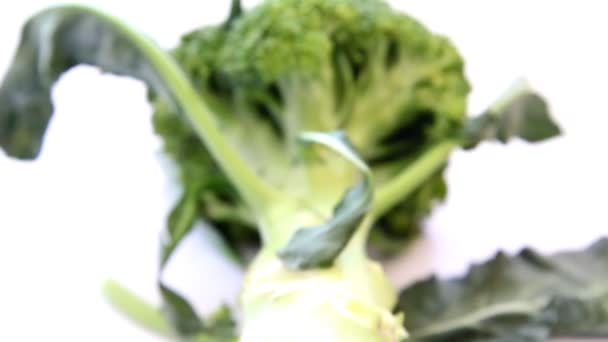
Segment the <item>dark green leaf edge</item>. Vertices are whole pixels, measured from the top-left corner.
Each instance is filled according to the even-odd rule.
[[[360,158],[356,150],[343,132],[323,133],[311,132],[302,134],[301,139],[306,142],[321,144],[331,149],[352,163],[361,171],[363,178],[360,182],[348,189],[334,209],[332,217],[322,224],[315,226],[298,229],[288,242],[286,246],[279,252],[279,256],[288,267],[294,269],[304,269],[329,267],[346,246],[366,215],[371,204],[373,195],[371,172],[365,163]]]
[[[40,151],[44,135],[53,112],[51,90],[54,84],[64,72],[79,64],[94,65],[106,72],[133,77],[144,82],[159,95],[182,112],[189,112],[182,105],[197,106],[198,113],[205,110],[199,99],[188,97],[187,81],[168,54],[158,49],[152,42],[137,34],[113,18],[90,8],[79,6],[60,6],[43,11],[31,18],[23,28],[21,40],[12,64],[0,86],[0,146],[11,156],[23,159],[36,158]],[[159,281],[159,288],[165,301],[165,311],[179,334],[183,335],[193,335],[204,326],[190,305],[180,296]],[[168,240],[162,248],[161,270],[179,241],[192,229],[195,210],[191,192],[187,193],[171,215]],[[210,126],[213,135],[213,123],[206,122]]]
[[[0,87],[0,146],[11,156],[23,159],[33,159],[40,153],[43,137],[53,112],[51,90],[54,84],[64,72],[79,64],[87,64],[97,66],[106,72],[133,77],[143,81],[153,89],[174,104],[171,90],[167,88],[154,67],[139,48],[135,48],[128,34],[122,32],[123,27],[108,17],[91,9],[78,6],[65,6],[46,10],[32,17],[23,28],[20,43],[11,65]]]
[[[550,337],[608,337],[608,238],[603,238],[584,251],[559,253],[549,257],[542,256],[530,249],[525,249],[515,256],[509,257],[501,252],[489,261],[472,267],[465,277],[448,280],[440,280],[434,277],[417,283],[401,291],[396,310],[406,313],[405,325],[411,337],[409,341],[442,341],[459,342],[488,341],[544,341]]]
[[[164,304],[163,309],[165,316],[174,328],[181,336],[190,337],[205,335],[213,336],[217,331],[221,331],[222,335],[225,339],[235,335],[235,325],[226,324],[227,319],[231,321],[230,314],[227,308],[220,309],[226,319],[220,320],[223,328],[219,329],[214,323],[210,322],[211,318],[206,319],[205,321],[201,320],[194,309],[183,296],[178,293],[165,284],[161,279],[164,270],[171,256],[178,245],[183,239],[192,229],[198,213],[196,197],[200,191],[198,188],[186,189],[183,195],[169,215],[168,222],[167,236],[163,239],[159,269],[158,287]],[[232,326],[232,336],[227,331],[229,326]]]
[[[505,143],[514,136],[529,142],[537,142],[552,138],[561,134],[561,130],[551,116],[548,104],[540,95],[532,91],[525,81],[519,81],[507,93],[500,98],[482,114],[467,121],[464,128],[463,138],[464,142],[463,147],[467,149],[473,148],[483,141],[495,140]]]
[[[107,299],[117,311],[121,313],[140,326],[152,332],[170,339],[175,339],[175,332],[167,320],[165,315],[162,311],[146,302],[140,298],[130,290],[115,281],[109,280],[104,285],[104,294]],[[192,336],[184,338],[185,340],[195,342],[235,342],[239,339],[235,336],[236,325],[231,315],[230,309],[226,306],[222,306],[212,314],[208,316],[205,322],[190,322],[188,327],[183,328],[186,329],[204,323],[203,330]]]

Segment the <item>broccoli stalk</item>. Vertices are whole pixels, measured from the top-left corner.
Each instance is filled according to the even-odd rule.
[[[391,310],[396,302],[396,292],[390,288],[382,270],[377,264],[368,260],[362,247],[354,245],[337,260],[333,260],[341,251],[357,228],[368,226],[370,222],[363,224],[365,214],[357,212],[354,220],[351,212],[346,212],[346,224],[341,224],[347,231],[328,261],[332,266],[304,271],[288,268],[277,254],[295,232],[304,227],[322,224],[335,203],[331,197],[313,205],[297,197],[295,193],[283,191],[256,174],[254,169],[238,154],[220,131],[215,118],[181,71],[169,56],[151,43],[108,16],[81,7],[61,7],[43,12],[32,19],[25,28],[23,41],[15,59],[16,67],[11,68],[0,93],[3,105],[2,119],[17,125],[2,125],[10,131],[2,137],[3,146],[9,154],[23,158],[34,157],[39,149],[43,130],[33,131],[31,124],[47,119],[53,111],[49,98],[50,88],[59,75],[77,62],[97,65],[108,71],[123,74],[128,73],[145,81],[188,119],[223,172],[237,190],[242,199],[255,215],[265,246],[251,266],[242,297],[244,316],[243,340],[278,340],[282,335],[270,336],[272,330],[265,329],[278,314],[306,318],[315,328],[311,333],[320,336],[339,336],[341,330],[352,324],[360,333],[362,340],[381,340],[383,335],[399,337],[403,335],[402,323],[392,315]],[[171,319],[181,334],[192,336],[204,334],[204,324],[183,324],[197,319],[183,316],[194,314],[191,308],[184,309],[185,302],[161,283],[160,287],[175,317]],[[80,38],[110,41],[104,48],[109,51],[83,51],[76,48]],[[366,168],[345,143],[328,134],[329,143],[338,151]],[[302,162],[294,178],[304,180],[321,171],[320,165],[306,169],[306,163]],[[156,315],[141,314],[145,309],[141,308],[127,311],[140,315],[139,321],[148,321],[162,331]],[[129,296],[109,284],[108,293],[119,303]],[[126,60],[106,61],[103,53],[129,52]],[[41,65],[45,67],[39,74],[32,74],[29,65]],[[286,310],[272,307],[290,297]],[[45,46],[55,52],[50,61],[41,46]],[[367,179],[365,193],[357,196],[370,196],[372,186]],[[310,151],[311,164],[323,154]],[[131,300],[123,307],[130,308],[140,306],[136,300]],[[316,314],[323,313],[333,320],[318,320]],[[336,163],[341,172],[350,161]],[[127,70],[124,65],[138,65],[137,70]],[[354,211],[367,211],[365,206]],[[345,190],[338,188],[333,195]],[[334,227],[330,224],[326,230],[331,231]],[[320,293],[317,284],[323,285]],[[165,252],[164,261],[170,256]],[[21,101],[23,95],[28,102]],[[30,107],[43,103],[41,107]],[[49,33],[49,25],[54,25]]]
[[[516,93],[473,120],[465,121],[465,102],[469,87],[463,75],[461,58],[446,39],[432,34],[413,19],[396,12],[379,0],[270,0],[250,11],[243,13],[237,1],[226,24],[190,33],[172,56],[115,19],[91,9],[76,6],[58,7],[41,12],[27,23],[13,64],[0,88],[0,144],[10,156],[33,159],[39,153],[44,132],[53,110],[49,90],[62,73],[80,63],[97,66],[107,72],[135,77],[147,83],[155,110],[155,128],[166,140],[166,148],[181,167],[184,195],[170,215],[159,266],[161,271],[200,211],[235,241],[241,232],[254,226],[261,238],[261,248],[248,268],[240,300],[243,317],[241,341],[286,341],[298,330],[302,340],[399,341],[406,336],[402,314],[393,312],[397,296],[380,265],[367,256],[367,239],[383,225],[389,227],[385,234],[399,234],[430,209],[429,203],[446,192],[441,173],[453,148],[474,146],[482,139],[506,140],[513,135],[535,142],[560,132],[548,116],[544,101],[528,91]],[[185,299],[158,280],[164,303],[163,317],[112,282],[105,289],[114,304],[139,322],[166,335],[168,325],[177,335],[194,340],[228,341],[236,338],[225,314],[202,320]],[[392,211],[405,209],[405,219],[392,219]]]

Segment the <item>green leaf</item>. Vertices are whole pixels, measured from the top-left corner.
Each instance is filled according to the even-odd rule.
[[[196,208],[196,189],[186,189],[184,194],[170,214],[168,219],[167,236],[163,239],[161,253],[161,259],[159,267],[158,287],[163,300],[164,305],[163,310],[172,327],[182,336],[193,336],[203,330],[203,325],[198,315],[188,302],[180,295],[165,285],[161,280],[164,269],[170,257],[175,249],[181,241],[187,234],[193,228],[197,213]]]
[[[203,330],[203,325],[199,317],[187,300],[164,284],[161,279],[165,267],[175,249],[184,237],[192,230],[197,215],[196,204],[197,206],[196,196],[198,193],[197,189],[186,189],[182,197],[171,212],[168,219],[167,236],[163,239],[161,253],[161,259],[159,267],[159,274],[158,285],[164,304],[164,311],[171,324],[178,333],[183,336],[193,336]]]
[[[87,64],[100,67],[104,71],[120,75],[126,75],[142,80],[159,93],[171,98],[169,90],[143,50],[135,47],[131,38],[109,19],[91,10],[72,6],[46,10],[31,18],[23,28],[21,41],[11,66],[0,88],[0,144],[10,156],[27,159],[35,158],[39,154],[44,134],[53,112],[51,97],[51,88],[62,73],[79,64]]]
[[[512,137],[519,137],[528,142],[537,142],[557,136],[561,133],[560,129],[551,117],[547,104],[541,96],[531,91],[526,83],[522,81],[516,85],[482,114],[469,120],[465,125],[464,132],[464,148],[472,148],[484,140],[498,140],[505,143]]]
[[[163,310],[171,324],[181,336],[185,336],[190,337],[202,332],[204,327],[202,322],[191,305],[180,295],[159,281],[159,288],[165,304]]]
[[[182,336],[200,336],[204,335],[208,338],[222,336],[234,336],[235,327],[227,307],[223,307],[214,315],[202,321],[187,300],[164,284],[160,278],[173,252],[186,235],[191,231],[198,216],[197,205],[197,197],[204,184],[199,187],[194,187],[185,190],[183,195],[169,215],[167,234],[163,240],[159,270],[158,286],[164,303],[164,311],[175,330]],[[230,258],[234,260],[234,256],[230,254]]]
[[[0,145],[11,156],[28,159],[34,158],[39,154],[44,134],[53,111],[51,92],[53,85],[64,72],[79,64],[86,64],[98,67],[105,72],[133,77],[144,82],[159,96],[190,120],[211,153],[234,184],[251,203],[263,202],[274,193],[247,165],[223,137],[216,124],[214,117],[170,55],[114,18],[89,8],[78,6],[60,6],[43,11],[31,18],[23,29],[21,40],[13,63],[0,86]],[[187,189],[186,194],[169,218],[169,237],[164,243],[162,254],[161,270],[178,243],[192,228],[196,212],[195,190]],[[165,311],[178,332],[184,335],[194,335],[204,327],[195,312],[184,299],[160,283],[161,294],[165,300]],[[128,296],[116,296],[123,299]]]
[[[312,142],[324,145],[330,148],[349,161],[359,169],[363,175],[363,180],[347,190],[341,200],[334,209],[332,217],[322,224],[298,229],[285,246],[278,254],[287,266],[293,269],[305,269],[330,266],[346,245],[362,222],[367,213],[372,201],[373,193],[371,173],[365,162],[360,159],[356,151],[343,132],[325,133],[310,132],[301,134],[301,139],[307,142]]]
[[[229,29],[233,22],[240,17],[243,12],[243,9],[240,0],[232,0],[231,2],[231,6],[229,14],[229,16],[225,22],[223,26],[227,29]]]
[[[544,257],[529,249],[525,249],[515,256],[509,257],[501,252],[488,262],[472,267],[468,274],[462,278],[442,281],[433,277],[415,284],[401,292],[396,309],[405,313],[405,324],[412,341],[446,341],[453,342],[492,341],[544,341],[550,337],[592,336],[608,338],[608,238],[597,242],[584,251],[559,253],[550,257]]]
[[[237,329],[229,307],[224,305],[218,309],[205,320],[205,331],[194,338],[194,341],[199,342],[236,342],[237,338],[235,333]]]
[[[163,239],[162,243],[161,260],[160,265],[161,271],[168,261],[175,249],[181,241],[192,229],[198,214],[197,207],[197,196],[199,192],[198,189],[186,189],[184,193],[171,212],[167,221],[167,234]]]
[[[171,338],[175,337],[173,329],[167,320],[167,316],[162,314],[160,310],[147,303],[131,291],[114,281],[107,281],[104,287],[104,293],[106,297],[115,309],[123,314],[139,325],[151,331],[166,337]],[[194,333],[186,339],[189,341],[202,342],[235,342],[237,341],[235,324],[228,307],[222,306],[216,312],[212,314],[203,322],[199,320],[179,322],[182,330],[190,330]],[[164,286],[165,296],[175,296],[174,300],[178,302],[182,301],[182,298],[169,288]],[[186,302],[182,302],[183,306],[174,306],[175,310],[187,311],[192,309]],[[182,313],[175,313],[175,317],[183,315]]]

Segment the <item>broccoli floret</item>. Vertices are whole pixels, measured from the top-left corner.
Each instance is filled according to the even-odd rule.
[[[235,19],[231,24],[201,29],[186,35],[173,53],[198,90],[233,133],[232,141],[257,167],[258,173],[278,185],[285,182],[285,175],[276,175],[278,158],[283,166],[298,159],[297,137],[300,131],[345,131],[372,170],[377,185],[390,180],[419,156],[422,151],[458,131],[464,123],[469,86],[463,72],[463,60],[447,39],[432,33],[411,17],[397,12],[380,0],[275,0],[268,1]],[[199,210],[234,247],[257,242],[254,215],[248,212],[233,189],[226,182],[212,158],[183,117],[168,110],[163,101],[155,101],[155,129],[165,140],[166,151],[172,155],[181,169],[183,186],[199,188]],[[420,222],[430,211],[434,202],[444,197],[446,189],[441,170],[380,215],[377,226],[371,233],[373,247],[382,253],[398,252],[406,241],[417,235]],[[214,187],[199,185],[210,174],[223,185]]]

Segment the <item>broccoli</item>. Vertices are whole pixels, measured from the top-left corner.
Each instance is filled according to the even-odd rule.
[[[293,341],[293,331],[298,331],[303,341],[398,341],[406,337],[403,313],[392,311],[398,299],[380,264],[367,256],[368,237],[380,252],[396,252],[406,240],[416,235],[418,221],[430,211],[433,202],[444,197],[447,190],[442,173],[451,152],[458,147],[471,148],[486,139],[506,141],[515,135],[532,142],[556,136],[560,129],[551,121],[545,102],[524,84],[516,87],[485,112],[471,120],[466,117],[466,98],[470,87],[464,75],[462,58],[447,39],[432,33],[414,19],[397,12],[380,0],[269,0],[249,11],[243,11],[237,0],[226,23],[187,34],[179,47],[169,54],[116,19],[88,8],[69,6],[53,8],[36,15],[26,24],[15,60],[0,88],[0,144],[9,155],[24,159],[36,157],[53,110],[49,90],[62,73],[80,63],[95,65],[110,73],[135,77],[149,85],[156,131],[165,138],[165,148],[180,167],[185,192],[168,219],[167,235],[163,241],[160,272],[198,215],[210,220],[234,246],[259,239],[260,249],[248,268],[240,299],[243,320],[240,341]],[[224,310],[204,321],[185,300],[159,280],[165,316],[153,311],[112,282],[107,287],[108,295],[115,305],[156,331],[201,341],[234,341],[233,324]]]
[[[232,131],[232,141],[256,168],[257,172],[276,184],[285,183],[287,164],[298,158],[298,133],[303,130],[325,131],[344,130],[372,170],[377,186],[386,185],[429,149],[458,133],[465,120],[467,95],[470,88],[464,75],[462,59],[448,39],[433,34],[412,18],[394,11],[382,1],[354,1],[326,0],[312,1],[269,1],[226,24],[201,29],[187,34],[173,54],[210,106],[225,122],[226,131]],[[195,189],[200,215],[210,221],[233,247],[258,242],[254,213],[250,212],[227,181],[186,120],[168,107],[161,99],[155,99],[154,127],[164,139],[166,150],[179,164],[184,187]],[[400,197],[382,204],[376,212],[377,224],[370,237],[376,250],[385,254],[399,251],[406,241],[417,235],[420,221],[431,209],[434,201],[444,198],[447,188],[442,174],[445,160],[441,160],[429,174],[400,190]],[[253,120],[250,127],[241,119]],[[287,191],[300,191],[289,185]],[[239,122],[231,119],[238,114]]]

